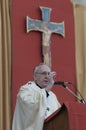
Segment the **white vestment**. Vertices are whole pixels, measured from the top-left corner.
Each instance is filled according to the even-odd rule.
[[[15,110],[13,119],[12,130],[41,130],[43,129],[43,125],[45,118],[46,118],[51,114],[54,112],[61,106],[56,97],[54,93],[50,91],[49,90],[49,95],[47,99],[46,94],[46,93],[45,89],[42,89],[38,87],[35,83],[36,82],[28,82],[28,83],[24,85],[21,87],[19,92],[17,96],[17,100]],[[48,111],[47,109],[48,107]]]

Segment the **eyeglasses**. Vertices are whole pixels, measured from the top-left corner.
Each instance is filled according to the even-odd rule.
[[[44,76],[48,75],[48,77],[51,73],[52,72],[47,72],[43,71],[45,72],[36,72],[36,74],[39,74]]]

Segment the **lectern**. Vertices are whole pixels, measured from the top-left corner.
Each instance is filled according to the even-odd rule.
[[[74,102],[65,102],[60,109],[56,111],[50,116],[45,120],[43,130],[86,130],[86,104]]]

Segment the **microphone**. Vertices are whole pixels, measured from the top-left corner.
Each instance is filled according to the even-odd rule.
[[[61,86],[66,87],[67,84],[73,84],[70,82],[59,81],[55,81],[54,84],[55,85],[63,85]]]
[[[86,104],[86,102],[78,90],[77,93],[78,95],[79,93],[80,97],[76,95],[77,94],[73,92],[70,88],[65,85],[70,84],[74,85],[70,82],[59,81],[55,81],[54,84],[55,85],[61,85],[65,88],[75,97],[82,103]],[[77,89],[76,88],[76,90],[77,90]]]

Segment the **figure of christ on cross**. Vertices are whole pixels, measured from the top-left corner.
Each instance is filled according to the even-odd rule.
[[[64,36],[64,22],[60,23],[56,23],[50,22],[50,13],[51,9],[50,8],[40,7],[42,12],[42,17],[43,21],[38,20],[34,20],[30,18],[27,16],[26,27],[27,25],[27,32],[34,31],[32,30],[37,31],[43,32],[42,33],[42,48],[43,62],[46,63],[50,68],[51,66],[51,51],[50,47],[51,41],[50,42],[51,35],[52,33],[56,33],[61,35]]]

